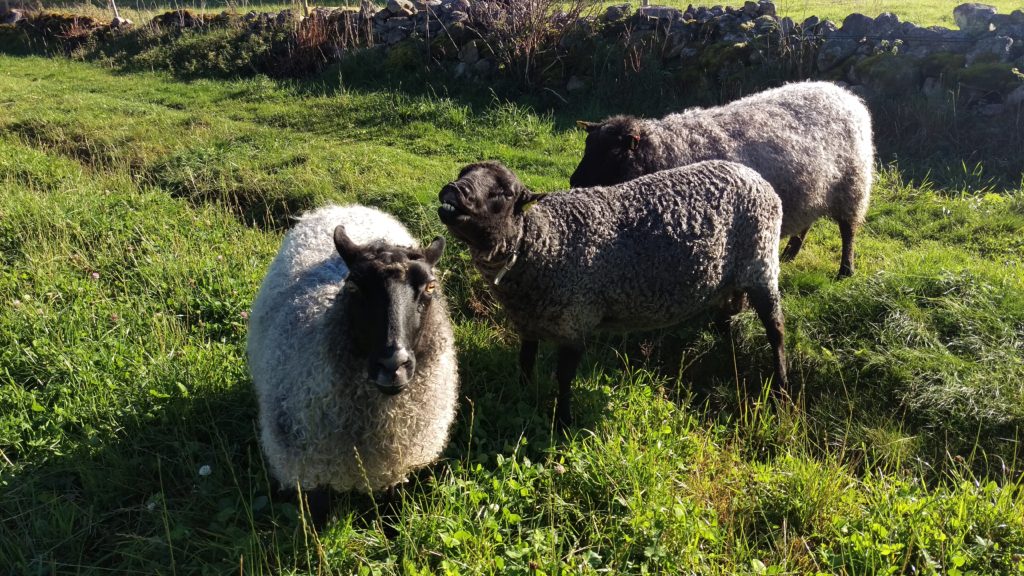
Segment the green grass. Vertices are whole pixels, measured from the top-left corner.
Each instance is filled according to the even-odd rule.
[[[18,574],[313,574],[682,574],[1007,574],[1024,572],[1024,501],[1020,441],[1024,399],[1024,188],[986,188],[973,170],[935,165],[935,173],[962,173],[961,185],[906,182],[899,166],[882,166],[852,279],[836,283],[839,241],[835,225],[819,222],[798,259],[782,268],[791,376],[806,392],[797,408],[737,399],[737,389],[771,367],[767,344],[754,316],[744,313],[732,342],[717,340],[698,323],[659,333],[593,339],[575,385],[577,424],[565,440],[551,432],[551,378],[525,390],[516,384],[516,341],[454,241],[444,259],[446,292],[455,305],[463,398],[445,460],[410,481],[398,517],[384,519],[372,499],[351,494],[337,497],[338,520],[318,536],[306,527],[293,505],[274,494],[255,439],[255,406],[244,361],[245,314],[291,214],[325,202],[361,201],[393,211],[422,239],[444,231],[434,215],[436,193],[466,162],[501,158],[538,191],[562,189],[582,150],[582,136],[567,117],[538,115],[520,105],[498,101],[467,103],[394,91],[344,90],[321,94],[315,84],[280,84],[266,80],[181,82],[162,74],[119,74],[67,60],[0,57],[0,460],[0,566]],[[552,350],[543,349],[540,375],[553,370]]]
[[[136,24],[142,24],[165,12],[178,9],[185,9],[197,13],[217,14],[225,10],[233,9],[243,14],[251,10],[259,12],[278,12],[284,9],[302,10],[301,3],[283,1],[243,0],[239,2],[228,2],[223,0],[184,2],[167,2],[139,1],[130,3],[117,1],[120,16],[130,19]],[[101,21],[108,21],[114,17],[108,2],[88,2],[56,0],[46,0],[38,3],[45,9],[93,17]],[[346,5],[343,0],[339,5]],[[311,2],[311,6],[316,6]]]
[[[957,28],[952,15],[953,10],[960,2],[945,0],[777,0],[776,4],[780,14],[788,15],[799,21],[809,16],[814,15],[841,23],[847,15],[857,12],[873,17],[885,12],[891,12],[900,17],[901,21],[909,21],[922,26],[942,26],[953,29]],[[1007,14],[1023,7],[1017,0],[991,0],[982,3],[996,7],[999,13]]]

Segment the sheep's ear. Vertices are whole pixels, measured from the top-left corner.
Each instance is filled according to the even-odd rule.
[[[426,261],[431,267],[435,266],[442,256],[445,246],[445,239],[441,236],[437,236],[426,248],[424,251]]]
[[[576,125],[580,128],[584,130],[589,133],[593,132],[602,125],[599,123],[583,121],[584,120],[577,120]]]
[[[528,192],[515,202],[514,214],[521,214],[533,203],[540,200],[546,196],[546,193],[538,193]]]
[[[351,262],[357,260],[361,252],[359,247],[349,238],[342,225],[338,225],[334,230],[333,237],[334,243],[337,250],[342,257],[347,262]]]
[[[637,133],[628,133],[623,136],[623,140],[625,145],[631,150],[636,150],[641,140],[641,136]]]

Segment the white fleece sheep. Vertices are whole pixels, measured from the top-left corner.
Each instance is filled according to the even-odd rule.
[[[863,102],[852,93],[829,82],[800,82],[757,93],[719,107],[690,109],[658,119],[642,119],[620,115],[596,124],[582,123],[588,133],[584,156],[569,181],[572,188],[621,183],[657,171],[713,159],[732,160],[754,169],[773,186],[783,205],[782,237],[792,237],[782,259],[789,260],[797,255],[811,225],[824,215],[838,222],[843,243],[839,277],[852,275],[854,237],[868,209],[873,176],[874,153],[871,116]]]
[[[364,206],[329,206],[304,215],[288,233],[263,282],[251,311],[247,351],[250,369],[258,397],[261,441],[271,472],[285,489],[301,485],[304,490],[329,486],[337,490],[377,490],[402,482],[410,471],[434,462],[445,446],[456,409],[458,382],[454,341],[448,311],[440,289],[426,309],[414,373],[403,392],[393,395],[382,394],[367,377],[367,358],[354,352],[348,308],[350,290],[343,290],[350,271],[332,242],[332,231],[340,224],[353,242],[360,245],[381,241],[392,246],[417,247],[417,243],[395,218]]]

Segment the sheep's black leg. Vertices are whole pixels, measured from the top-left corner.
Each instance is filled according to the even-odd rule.
[[[765,287],[758,287],[748,291],[750,302],[764,325],[768,340],[773,350],[775,367],[775,375],[773,383],[773,392],[777,394],[787,392],[788,386],[786,371],[786,361],[784,347],[784,319],[781,304],[781,299],[777,289]]]
[[[534,371],[538,348],[538,341],[521,338],[521,344],[519,356],[520,372],[520,380],[521,384],[526,385],[533,382]]]
[[[400,518],[401,509],[403,502],[404,491],[401,486],[395,485],[384,490],[381,494],[378,506],[382,528],[385,535],[388,539],[393,539],[399,535],[398,525]]]
[[[853,261],[854,255],[854,239],[857,227],[854,223],[847,221],[840,221],[839,224],[842,242],[842,250],[841,263],[837,278],[840,279],[852,276],[854,272],[854,265]]]
[[[810,228],[808,227],[796,234],[791,236],[780,258],[780,261],[790,261],[794,259],[801,249]]]
[[[310,490],[302,491],[302,496],[312,524],[317,531],[321,530],[325,525],[329,517],[331,504],[330,493],[329,488],[319,487]]]
[[[571,392],[571,385],[582,356],[582,347],[563,345],[558,347],[558,356],[556,374],[559,388],[555,414],[557,423],[561,429],[572,424]]]

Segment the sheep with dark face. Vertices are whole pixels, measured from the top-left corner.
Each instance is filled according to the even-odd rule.
[[[852,276],[854,238],[869,206],[874,155],[870,114],[861,100],[850,92],[828,82],[803,82],[761,92],[720,107],[705,109],[695,108],[654,121],[619,115],[598,123],[580,123],[588,133],[584,156],[569,181],[572,187],[616,184],[660,170],[712,159],[731,160],[755,169],[771,184],[783,202],[782,237],[791,237],[781,259],[786,260],[796,257],[813,222],[825,215],[838,222],[842,238],[842,257],[838,277]]]
[[[764,324],[775,358],[775,385],[781,390],[786,384],[782,312],[778,289],[778,245],[782,214],[780,201],[769,184],[753,170],[732,162],[710,161],[651,174],[616,186],[577,189],[545,196],[532,193],[506,167],[494,161],[465,166],[458,179],[441,189],[439,217],[455,237],[468,245],[474,265],[486,280],[521,336],[520,366],[524,377],[531,377],[539,339],[554,341],[558,346],[557,378],[559,387],[556,415],[562,425],[571,420],[571,388],[586,336],[594,332],[650,329],[672,325],[745,293]]]
[[[369,491],[387,488],[403,481],[409,472],[435,461],[445,446],[456,409],[458,381],[453,334],[446,303],[433,269],[445,248],[441,236],[422,250],[399,222],[387,214],[361,206],[331,206],[306,214],[288,233],[261,286],[250,316],[247,354],[260,408],[261,443],[271,472],[285,490],[300,487],[322,495],[325,488]]]

